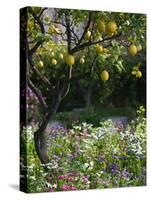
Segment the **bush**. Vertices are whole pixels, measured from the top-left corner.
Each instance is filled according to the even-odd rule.
[[[105,121],[110,117],[113,116],[126,116],[130,119],[134,114],[132,109],[127,107],[128,108],[112,108],[106,109],[106,108],[86,109],[84,111],[78,112],[61,112],[57,113],[54,117],[55,120],[58,120],[63,122],[67,124],[65,125],[70,128],[72,128],[74,124],[78,125],[84,122],[86,122],[93,125],[94,127],[98,127],[100,126],[100,122]]]

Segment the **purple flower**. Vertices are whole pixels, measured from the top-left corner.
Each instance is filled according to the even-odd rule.
[[[113,162],[110,166],[111,167],[109,167],[112,174],[114,174],[118,173],[117,164]]]
[[[87,176],[83,176],[83,180],[85,184],[86,183],[89,181]]]
[[[55,155],[53,155],[53,159],[57,160],[58,162],[61,158],[59,156]]]
[[[131,172],[130,174],[125,168],[122,172],[122,176],[127,179],[131,176]]]
[[[130,149],[127,151],[129,154],[133,154],[134,152],[134,151]]]
[[[113,162],[111,165],[111,169],[116,169],[117,168],[117,164]]]
[[[136,156],[138,157],[137,158],[141,159],[142,158],[145,156],[141,154]]]

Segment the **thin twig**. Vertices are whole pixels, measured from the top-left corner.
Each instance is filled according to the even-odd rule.
[[[31,80],[28,80],[28,85],[30,89],[31,89],[38,99],[41,104],[43,108],[44,109],[48,108],[48,107],[44,99],[40,90],[35,86]]]

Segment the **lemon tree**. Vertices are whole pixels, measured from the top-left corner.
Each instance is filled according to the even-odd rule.
[[[39,146],[42,135],[49,121],[55,112],[56,113],[69,94],[75,94],[75,90],[78,94],[83,98],[90,102],[93,101],[92,97],[100,100],[100,96],[102,93],[103,99],[107,97],[120,86],[124,84],[126,80],[130,79],[135,82],[145,80],[145,57],[144,57],[146,49],[145,39],[146,29],[146,19],[144,14],[136,14],[120,13],[77,10],[40,8],[34,7],[28,7],[27,10],[27,23],[24,17],[22,20],[21,27],[22,33],[27,36],[27,41],[21,40],[22,44],[22,51],[27,50],[28,69],[28,85],[35,95],[39,103],[39,110],[41,117],[38,122],[39,128],[35,133],[35,144],[37,153],[42,163],[48,163],[48,156],[45,151],[41,151]],[[133,66],[137,66],[140,61],[141,65],[137,70],[133,70]],[[25,31],[27,26],[27,33]],[[77,91],[73,88],[77,88]]]

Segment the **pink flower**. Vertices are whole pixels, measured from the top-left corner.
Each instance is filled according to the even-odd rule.
[[[66,185],[63,185],[62,188],[62,190],[66,191],[67,189]]]
[[[62,190],[65,191],[70,190],[71,186],[70,188],[70,185],[65,185],[65,183],[62,187]]]
[[[77,190],[77,188],[73,186],[72,185],[71,190]]]
[[[77,190],[77,188],[68,184],[69,185],[65,184],[62,186],[62,190],[65,191],[73,190]]]
[[[54,192],[54,189],[52,188],[51,187],[50,192]]]
[[[72,177],[68,177],[67,181],[68,180],[69,181],[73,181],[74,179]]]
[[[61,175],[57,177],[59,178],[57,179],[61,180],[67,177],[65,175]]]

